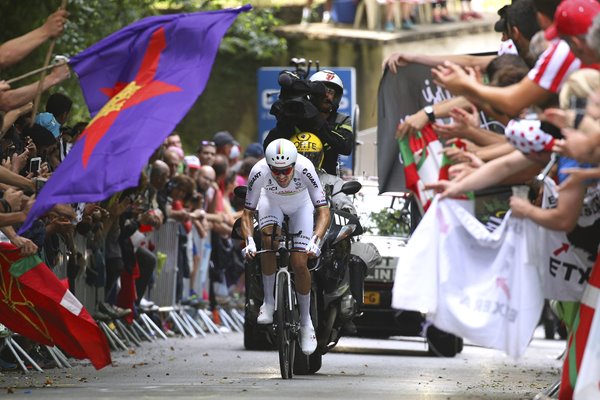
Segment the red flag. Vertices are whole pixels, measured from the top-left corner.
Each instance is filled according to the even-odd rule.
[[[117,299],[117,305],[122,308],[134,310],[134,304],[138,297],[135,284],[135,280],[140,277],[140,271],[139,266],[136,260],[132,269],[131,273],[125,270],[121,272],[121,287]],[[133,312],[123,318],[130,324],[133,323],[134,316]]]
[[[56,345],[75,358],[88,358],[97,370],[111,364],[111,359],[107,339],[87,311],[72,293],[63,286],[58,278],[37,255],[22,257],[18,248],[10,244],[0,242],[0,321],[11,330],[39,343],[52,346]]]
[[[566,356],[564,360],[559,395],[559,400],[569,400],[573,398],[573,392],[576,385],[577,379],[595,312],[595,303],[588,299],[593,298],[592,293],[600,290],[600,257],[598,257],[594,265],[578,311],[573,325],[573,329],[569,336],[568,346]],[[591,340],[598,340],[598,338],[594,338]]]

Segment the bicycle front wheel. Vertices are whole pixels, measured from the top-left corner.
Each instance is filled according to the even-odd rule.
[[[293,317],[293,301],[288,290],[288,274],[280,273],[277,279],[277,297],[276,326],[276,333],[278,346],[280,367],[281,375],[283,379],[291,379],[293,375],[293,370],[295,346],[295,339],[293,331],[294,324]]]

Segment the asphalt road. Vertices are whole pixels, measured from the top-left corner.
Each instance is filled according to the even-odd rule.
[[[291,380],[281,380],[279,373],[277,353],[249,351],[243,349],[243,336],[237,332],[220,335],[210,335],[204,338],[176,338],[149,343],[128,352],[113,352],[113,366],[96,372],[87,362],[76,362],[74,367],[66,370],[50,369],[43,373],[31,372],[27,374],[3,371],[0,377],[0,398],[15,399],[144,399],[214,399],[378,399],[530,399],[559,378],[561,362],[556,359],[564,348],[566,342],[534,339],[524,357],[516,361],[499,352],[466,344],[462,353],[450,359],[428,357],[425,343],[420,338],[394,338],[387,340],[376,340],[353,338],[341,339],[336,352],[324,356],[322,369],[314,376],[296,376]]]

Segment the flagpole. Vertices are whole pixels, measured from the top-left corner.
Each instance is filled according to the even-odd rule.
[[[42,68],[44,68],[41,73],[36,93],[34,99],[32,111],[32,117],[30,121],[30,127],[34,124],[36,114],[38,110],[41,97],[43,82],[46,76],[47,68],[50,62],[51,55],[52,55],[56,39],[52,38],[50,41],[49,47],[46,55],[44,63]],[[67,0],[63,0],[59,9],[66,9]]]
[[[64,62],[57,63],[43,67],[41,67],[26,73],[11,79],[7,80],[6,83],[9,84],[16,82],[46,70],[49,70],[58,66],[60,66],[66,63],[66,61]]]

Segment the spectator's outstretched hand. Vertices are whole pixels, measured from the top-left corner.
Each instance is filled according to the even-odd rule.
[[[6,91],[11,89],[10,85],[4,80],[0,80],[0,91]]]
[[[398,67],[402,67],[407,65],[408,63],[412,62],[411,56],[412,55],[398,52],[389,56],[382,64],[382,68],[384,71],[387,66],[393,74],[397,74]]]
[[[434,82],[439,86],[441,86],[450,91],[456,95],[463,95],[466,87],[473,78],[468,75],[461,67],[456,64],[446,61],[444,64],[432,69],[432,74],[434,77]]]
[[[422,129],[428,122],[428,117],[422,110],[407,117],[403,122],[398,125],[396,132],[396,138],[400,139],[406,135],[414,134]]]
[[[448,197],[455,197],[461,194],[461,193],[458,189],[455,181],[442,180],[435,182],[424,185],[426,190],[434,190],[435,192],[440,194],[440,199]]]
[[[456,164],[458,163],[469,162],[470,160],[466,155],[467,152],[457,147],[453,146],[449,147],[443,147],[442,152],[452,163]]]
[[[476,170],[478,168],[472,166],[468,163],[459,163],[461,164],[456,164],[449,167],[448,173],[449,175],[449,179],[453,181],[459,182]]]
[[[595,146],[591,145],[591,142],[589,136],[579,131],[567,128],[561,130],[566,139],[556,139],[552,150],[555,152],[568,157],[573,158],[581,162],[596,162],[599,160],[595,160],[594,153]]]
[[[570,176],[563,182],[562,182],[559,188],[561,190],[570,185],[575,184],[580,185],[588,180],[600,179],[600,166],[595,168],[566,168],[562,170],[562,173],[568,174]]]
[[[11,240],[12,244],[19,248],[21,255],[25,256],[32,255],[37,253],[38,249],[37,245],[30,240],[21,236],[17,236]]]
[[[12,212],[16,212],[21,210],[22,203],[23,197],[23,192],[15,189],[11,187],[4,191],[3,199],[6,200],[11,208]]]
[[[567,111],[559,108],[549,108],[545,109],[540,118],[542,121],[546,121],[562,129],[569,126],[569,115]]]
[[[66,10],[61,9],[55,12],[48,17],[42,28],[46,34],[50,38],[56,38],[62,34],[64,30],[64,27],[67,21],[69,14]]]
[[[10,169],[17,174],[26,166],[30,156],[29,150],[30,149],[26,148],[25,149],[22,153],[17,155],[18,154],[14,153],[11,159],[11,164]],[[39,171],[29,171],[32,173],[36,173]]]
[[[55,85],[69,78],[70,76],[70,70],[67,64],[65,63],[54,68],[50,74],[48,76],[49,82],[53,85]]]

